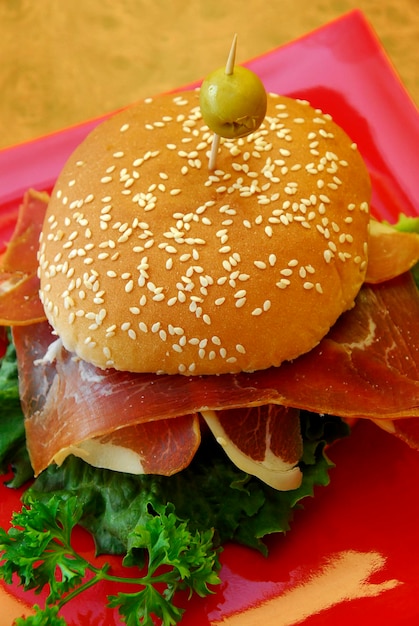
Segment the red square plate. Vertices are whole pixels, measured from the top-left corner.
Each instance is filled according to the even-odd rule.
[[[214,596],[190,601],[182,623],[186,626],[260,626],[288,626],[300,624],[307,626],[363,625],[400,626],[419,623],[419,531],[419,501],[416,494],[419,481],[419,454],[372,424],[365,422],[357,425],[351,437],[332,447],[331,456],[337,467],[331,473],[331,485],[318,491],[296,515],[291,532],[271,539],[268,559],[243,547],[227,546],[222,556],[222,585]],[[401,211],[410,215],[419,215],[419,118],[417,110],[395,74],[381,46],[360,12],[354,11],[292,43],[267,53],[247,64],[262,78],[268,90],[306,99],[332,116],[358,144],[368,166],[373,184],[373,213],[394,222]],[[50,189],[68,156],[89,131],[104,118],[100,118],[0,152],[0,242],[8,241],[13,227],[18,205],[26,188]],[[114,590],[104,586],[79,599],[79,603],[63,612],[70,626],[86,623],[107,626],[122,624],[116,614],[104,608],[106,595]],[[41,600],[16,588],[0,588],[0,626],[10,626],[12,618]],[[19,494],[0,485],[0,524],[7,528],[12,510],[20,508]],[[80,550],[92,554],[92,543],[82,531],[77,539]],[[118,569],[119,559],[112,559],[112,564]]]

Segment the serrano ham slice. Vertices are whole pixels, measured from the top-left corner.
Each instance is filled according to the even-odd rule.
[[[68,455],[73,454],[81,458],[94,467],[104,468],[134,474],[156,474],[169,476],[180,471],[189,465],[199,446],[201,437],[198,414],[177,416],[176,421],[166,420],[151,421],[122,428],[105,435],[85,440],[76,445],[67,447],[54,456],[54,462],[60,465]]]
[[[14,340],[18,354],[22,408],[26,416],[27,446],[36,475],[54,461],[60,463],[70,454],[75,454],[95,466],[133,473],[150,473],[170,475],[189,465],[200,443],[199,419],[197,414],[181,415],[175,422],[154,416],[154,421],[144,422],[141,415],[141,404],[133,405],[130,401],[131,374],[114,372],[103,372],[75,358],[61,347],[61,342],[52,336],[50,326],[46,322],[30,326],[14,328]],[[113,418],[113,427],[108,425]]]
[[[376,424],[388,432],[397,437],[406,443],[412,448],[419,451],[419,418],[404,418],[396,420],[379,420],[375,421]]]
[[[45,313],[38,296],[39,284],[39,280],[36,274],[16,273],[11,274],[0,271],[0,324],[4,326],[12,326],[39,322],[45,320]]]
[[[49,195],[45,192],[39,192],[31,189],[26,192],[24,196],[23,201],[19,208],[18,216],[12,239],[0,259],[0,266],[3,271],[12,273],[18,271],[29,274],[36,273],[37,263],[36,259],[39,242],[39,237],[42,227],[45,214],[49,199]]]
[[[369,239],[368,250],[369,258],[366,278],[366,282],[375,283],[383,282],[391,279],[411,269],[419,260],[419,234],[413,233],[402,232],[387,224],[371,219],[369,229]]]
[[[352,310],[344,314],[317,347],[291,364],[285,364],[279,369],[276,378],[278,388],[284,389],[285,403],[322,413],[334,414],[347,418],[369,418],[375,420],[407,418],[419,416],[419,293],[409,272],[394,279],[374,286],[364,285]]]
[[[37,277],[37,253],[40,234],[49,197],[46,193],[42,193],[31,190],[26,193],[18,214],[18,218],[12,239],[5,252],[0,259],[0,325],[15,325],[32,323],[44,320],[45,314],[38,296],[39,286],[39,281]]]
[[[419,416],[419,295],[409,273],[397,278],[376,286],[364,286],[353,309],[342,316],[327,336],[309,353],[279,367],[257,372],[205,377],[167,376],[100,370],[72,356],[59,345],[55,351],[51,346],[53,338],[47,323],[13,329],[20,364],[21,394],[26,420],[27,440],[35,471],[39,473],[63,451],[81,443],[136,424],[168,419],[170,429],[173,418],[198,412],[276,404],[352,418],[357,417],[381,420]]]
[[[201,411],[202,415],[216,439],[236,466],[248,473],[256,476],[275,489],[286,490],[294,489],[300,486],[303,474],[297,464],[301,459],[303,448],[300,427],[299,410],[279,405],[269,404],[264,406],[216,411]]]
[[[22,405],[26,418],[27,445],[36,474],[53,462],[60,464],[70,454],[75,454],[94,466],[134,473],[151,473],[169,475],[188,466],[200,443],[200,432],[197,413],[182,414],[182,387],[178,384],[185,378],[150,375],[137,375],[111,370],[103,371],[79,360],[63,349],[59,340],[55,340],[47,323],[14,329],[14,338],[19,360]],[[211,423],[208,411],[205,415],[211,428],[218,419],[224,423],[225,434],[235,449],[232,458],[239,467],[261,478],[277,489],[294,489],[301,483],[301,472],[296,466],[301,457],[302,443],[297,410],[271,406],[249,408],[245,411],[220,411]],[[198,378],[190,380],[192,393],[184,406],[202,405],[203,397],[194,399],[194,394],[200,392],[192,382]],[[251,442],[243,438],[245,432],[251,436]],[[263,449],[259,448],[258,441],[263,442]],[[153,389],[157,383],[156,396]],[[239,432],[242,438],[234,437]]]

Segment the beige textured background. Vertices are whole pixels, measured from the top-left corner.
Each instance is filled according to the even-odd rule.
[[[354,8],[362,10],[379,37],[406,87],[415,101],[419,102],[418,47],[419,25],[419,0],[264,0],[99,0],[0,0],[0,148],[24,141],[115,109],[135,101],[144,96],[155,94],[198,79],[223,63],[234,32],[239,34],[238,62],[242,62],[304,34]]]

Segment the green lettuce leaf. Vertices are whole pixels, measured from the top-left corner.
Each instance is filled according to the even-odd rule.
[[[19,393],[18,377],[15,348],[10,340],[5,354],[0,363],[0,473],[7,473],[10,467],[13,466],[14,476],[8,484],[12,487],[19,487],[27,481],[33,474],[26,448],[23,415],[20,402]]]
[[[398,230],[402,232],[419,233],[419,217],[411,217],[400,213],[397,223],[394,224],[394,227]],[[419,263],[417,263],[411,270],[413,276],[416,284],[419,289]]]
[[[413,233],[414,232],[419,233],[419,217],[414,217],[408,216],[404,214],[399,214],[398,222],[393,225],[398,230],[402,232],[409,232]]]

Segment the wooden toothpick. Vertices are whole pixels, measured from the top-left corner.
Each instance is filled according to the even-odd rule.
[[[237,34],[235,34],[232,43],[226,64],[225,71],[226,75],[231,75],[234,71],[237,43]],[[213,138],[209,160],[208,169],[211,171],[215,169],[216,159],[219,147],[220,141],[220,136],[216,133],[214,133]]]
[[[216,159],[219,147],[220,141],[220,136],[214,132],[211,146],[211,150],[209,158],[208,169],[212,172],[215,168],[216,163]]]
[[[234,71],[237,43],[237,34],[235,34],[233,38],[232,44],[230,50],[226,65],[225,70],[226,75],[231,75]]]

